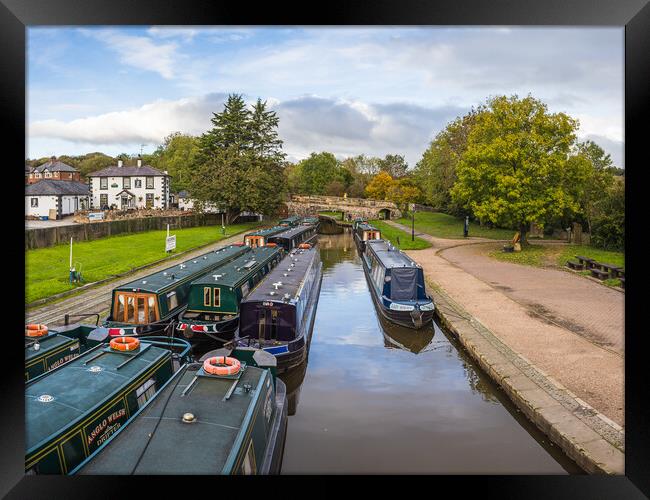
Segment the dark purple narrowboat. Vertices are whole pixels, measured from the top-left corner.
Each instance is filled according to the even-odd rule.
[[[259,348],[276,356],[279,373],[299,365],[307,358],[322,281],[322,265],[319,249],[304,243],[289,253],[267,277],[240,303],[240,324],[236,336],[237,345]]]

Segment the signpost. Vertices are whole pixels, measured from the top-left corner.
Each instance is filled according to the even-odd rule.
[[[102,220],[104,219],[104,212],[90,212],[89,211],[88,216],[89,221],[93,221]]]
[[[165,252],[170,252],[176,248],[176,235],[174,235],[170,236],[170,231],[169,224],[167,224],[167,234],[166,241]]]
[[[415,204],[413,203],[411,203],[409,207],[411,211],[412,215],[412,241],[414,241],[414,224],[415,208]]]

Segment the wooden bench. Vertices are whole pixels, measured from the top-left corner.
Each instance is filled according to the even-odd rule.
[[[573,260],[569,260],[566,265],[570,268],[576,270],[583,270],[584,268],[584,264],[580,262]]]
[[[600,270],[600,269],[595,268],[591,268],[590,270],[592,275],[593,276],[601,280],[604,280],[609,278],[610,276],[609,272]]]
[[[620,284],[621,288],[625,289],[625,278],[624,276],[619,278],[620,280]]]
[[[588,269],[592,268],[595,261],[592,259],[587,257],[576,255],[576,259]]]

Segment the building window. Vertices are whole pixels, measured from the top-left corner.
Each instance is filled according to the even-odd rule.
[[[154,177],[146,177],[146,189],[154,189]]]
[[[38,207],[38,198],[31,198],[31,207]]]
[[[153,193],[147,193],[146,196],[146,208],[152,208],[154,203],[154,197]]]
[[[102,208],[108,205],[108,195],[106,194],[100,194],[100,209],[104,209]]]
[[[129,177],[123,177],[123,189],[130,189],[131,187],[131,178]]]
[[[135,179],[135,188],[140,188],[142,187],[142,183],[141,179]]]
[[[107,189],[108,189],[108,178],[106,177],[101,177],[100,180],[100,189],[104,190]]]

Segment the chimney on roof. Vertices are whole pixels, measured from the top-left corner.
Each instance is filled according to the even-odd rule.
[[[138,158],[137,163],[137,167],[141,167],[142,165],[142,159],[140,158]]]
[[[121,160],[118,160],[118,168],[121,168],[123,165],[123,160],[119,159]]]
[[[50,163],[55,163],[56,161],[56,156],[51,156],[50,161],[52,162]]]

